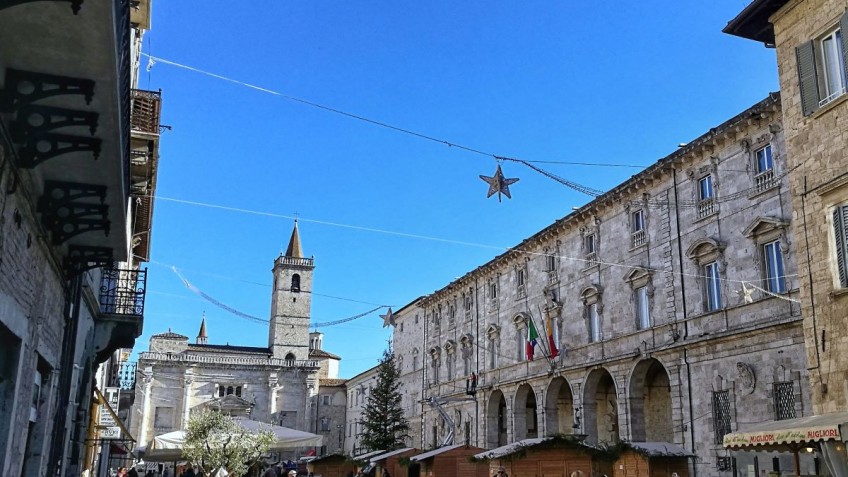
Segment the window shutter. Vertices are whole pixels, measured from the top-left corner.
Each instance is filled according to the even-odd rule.
[[[815,112],[818,108],[819,99],[813,40],[796,47],[796,52],[797,66],[799,78],[803,115],[807,116]]]
[[[848,78],[848,38],[845,36],[848,35],[848,11],[846,11],[840,19],[839,23],[842,34],[842,51],[843,55],[842,62],[842,66],[847,78]]]
[[[846,270],[846,258],[848,258],[848,206],[843,205],[835,208],[833,218],[835,237],[835,244],[838,272],[840,286],[844,288],[848,287],[848,270]]]

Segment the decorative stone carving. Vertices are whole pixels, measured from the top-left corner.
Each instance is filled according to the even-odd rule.
[[[750,365],[742,362],[737,362],[736,364],[738,375],[738,382],[739,382],[743,392],[747,394],[751,394],[754,392],[756,385],[756,377],[754,371]]]

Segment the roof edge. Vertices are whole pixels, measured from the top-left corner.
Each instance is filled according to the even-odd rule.
[[[774,29],[773,24],[769,21],[770,17],[789,2],[789,0],[754,0],[747,6],[734,18],[733,18],[721,32],[739,37],[762,42],[772,46],[775,42]]]

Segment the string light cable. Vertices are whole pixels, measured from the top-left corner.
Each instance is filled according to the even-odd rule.
[[[492,158],[496,161],[508,161],[521,164],[563,185],[584,194],[598,196],[600,191],[562,178],[531,164],[534,162],[552,164],[562,164],[599,167],[628,167],[645,169],[645,166],[626,164],[618,164],[596,163],[576,161],[531,161],[504,157],[469,146],[439,138],[430,135],[377,120],[288,94],[229,77],[202,69],[151,55],[152,54],[141,52],[140,54],[148,58],[148,72],[153,64],[159,63],[183,69],[275,96],[294,102],[367,123],[376,126],[463,151]]]

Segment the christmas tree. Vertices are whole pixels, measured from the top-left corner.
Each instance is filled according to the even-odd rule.
[[[405,447],[405,440],[408,436],[409,424],[403,413],[401,401],[400,384],[399,378],[400,373],[390,344],[378,364],[376,385],[366,403],[364,414],[362,445],[371,450],[392,450]]]

